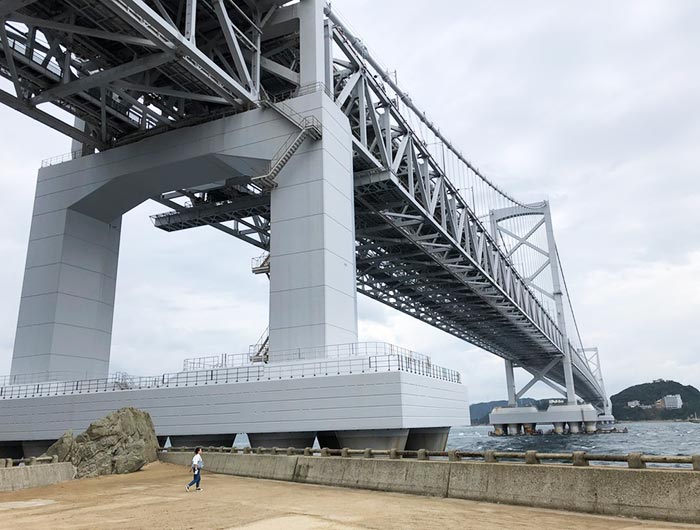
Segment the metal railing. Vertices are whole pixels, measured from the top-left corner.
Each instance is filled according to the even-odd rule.
[[[136,377],[121,373],[105,378],[41,383],[0,387],[0,399],[12,399],[138,390],[192,386],[236,383],[356,374],[361,373],[396,372],[406,372],[454,383],[461,383],[460,373],[434,364],[397,354],[389,354],[350,358],[307,360],[286,364],[273,363],[195,371],[187,371],[156,376]]]
[[[307,448],[219,447],[205,447],[203,451],[213,453],[285,455],[289,456],[293,455],[350,458],[354,457],[369,458],[385,458],[392,459],[411,458],[419,460],[445,460],[453,462],[470,461],[489,463],[511,463],[540,464],[545,462],[583,467],[595,465],[625,464],[628,469],[644,469],[650,464],[660,467],[670,467],[700,471],[700,455],[650,455],[639,453],[615,454],[598,454],[581,451],[562,453],[548,453],[533,451],[463,451],[459,450],[441,451],[429,451],[424,449],[412,450],[399,450],[351,449]],[[191,452],[194,447],[171,447],[166,449],[161,448],[161,452]]]
[[[270,253],[266,252],[259,256],[251,258],[251,269],[253,272],[265,269],[269,269]]]
[[[262,98],[260,102],[269,101],[274,103],[278,103],[285,100],[322,91],[329,97],[334,98],[334,95],[329,87],[324,82],[317,82],[304,85],[300,87],[277,93],[271,95],[261,91]]]
[[[79,158],[83,156],[83,149],[78,149],[80,150],[76,150],[49,158],[43,159],[41,163],[41,167],[43,168],[58,164]]]
[[[323,359],[341,359],[368,356],[399,355],[429,364],[431,363],[430,357],[392,344],[379,342],[363,342],[361,343],[351,343],[321,347],[301,348],[285,350],[273,350],[268,352],[269,356],[274,362],[297,361]],[[183,370],[188,371],[203,369],[213,369],[230,367],[243,366],[251,362],[250,354],[223,354],[184,359]]]
[[[58,456],[56,455],[44,457],[43,456],[37,457],[33,457],[17,459],[7,458],[0,458],[0,469],[5,468],[24,466],[28,466],[40,464],[53,463],[58,463]]]
[[[5,375],[0,377],[0,387],[16,385],[23,385],[39,383],[43,383],[49,381],[64,381],[68,378],[65,376],[76,377],[75,371],[51,371],[49,372],[41,372],[26,374]]]

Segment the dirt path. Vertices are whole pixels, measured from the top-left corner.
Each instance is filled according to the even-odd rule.
[[[613,530],[691,528],[700,529],[700,526],[656,523],[450,499],[434,498],[249,479],[223,475],[205,474],[202,480],[203,491],[186,493],[183,488],[190,477],[187,468],[155,462],[138,473],[68,482],[48,487],[0,494],[0,529],[58,530],[63,529],[140,529],[337,530],[413,530],[492,529],[515,528],[522,529]]]

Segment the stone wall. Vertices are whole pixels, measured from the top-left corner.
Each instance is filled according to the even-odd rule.
[[[205,471],[257,478],[283,480],[306,483],[445,497],[619,516],[635,517],[689,523],[700,523],[700,472],[680,469],[633,469],[609,467],[575,467],[567,465],[532,465],[517,463],[458,462],[325,457],[282,456],[242,454],[204,453]],[[160,461],[189,466],[193,454],[181,452],[160,452]]]

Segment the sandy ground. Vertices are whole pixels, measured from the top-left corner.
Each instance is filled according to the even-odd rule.
[[[203,529],[278,530],[357,530],[368,529],[405,530],[498,529],[511,528],[524,529],[611,530],[691,528],[700,529],[700,526],[650,522],[450,499],[434,498],[251,479],[204,473],[202,480],[203,491],[186,493],[184,487],[191,477],[185,467],[155,462],[136,474],[78,480],[47,487],[0,494],[0,529]]]

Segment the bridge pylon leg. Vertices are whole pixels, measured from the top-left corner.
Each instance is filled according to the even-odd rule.
[[[515,381],[514,376],[514,369],[513,362],[507,359],[505,361],[506,378],[508,397],[508,405],[512,407],[516,406],[517,402],[516,393]]]

